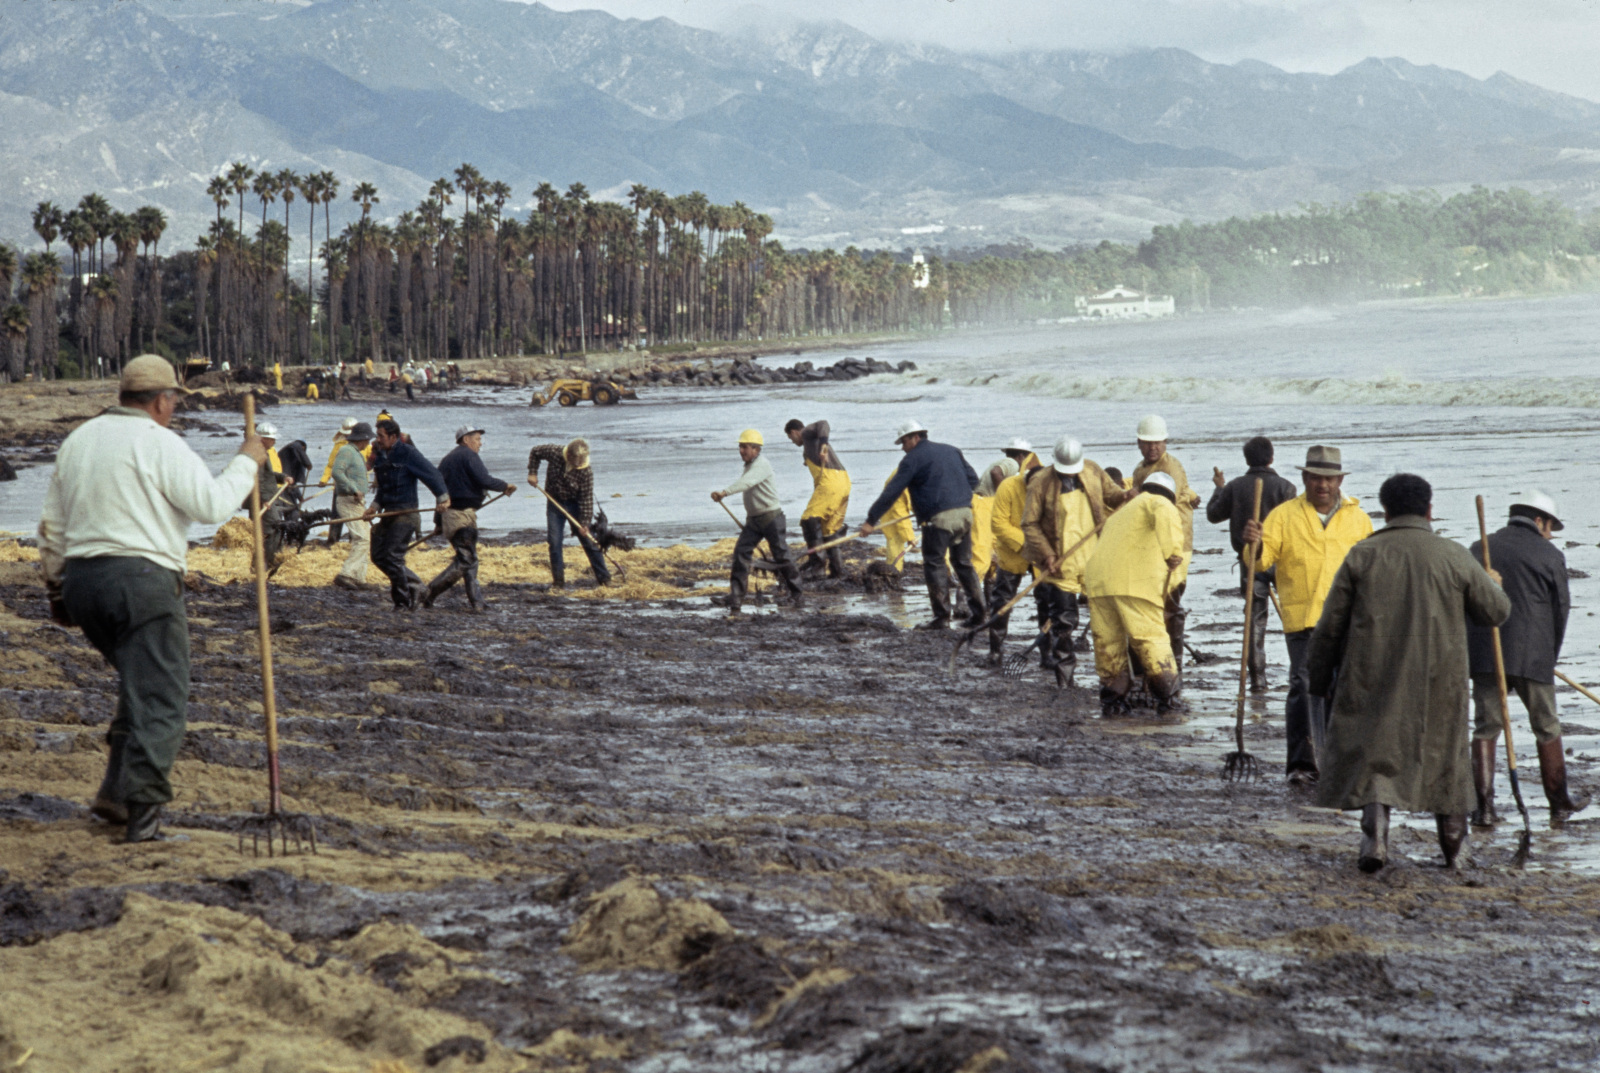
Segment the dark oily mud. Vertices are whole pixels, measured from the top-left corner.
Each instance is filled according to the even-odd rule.
[[[0,837],[8,847],[0,889],[0,944],[34,944],[111,927],[129,893],[233,910],[289,935],[297,965],[347,964],[409,1002],[469,1018],[481,1031],[418,1041],[443,1068],[470,1068],[486,1046],[519,1051],[528,1068],[927,1071],[1586,1069],[1600,1060],[1590,996],[1600,972],[1600,883],[1585,876],[1507,868],[1514,832],[1474,833],[1464,868],[1446,872],[1425,825],[1396,825],[1393,866],[1370,878],[1355,870],[1355,819],[1315,809],[1277,778],[1232,785],[1218,779],[1225,744],[1151,717],[1103,721],[1091,690],[999,676],[966,652],[954,678],[942,671],[956,636],[904,631],[910,596],[815,595],[804,608],[730,617],[700,601],[636,603],[565,600],[514,586],[492,586],[488,613],[471,616],[452,595],[430,613],[392,614],[383,594],[274,588],[278,699],[287,808],[316,815],[324,853],[258,860],[233,849],[229,825],[265,797],[254,610],[246,585],[210,585],[193,592],[193,724],[175,775],[174,842],[113,852],[105,829],[81,811],[97,776],[114,680],[78,635],[41,626],[43,591],[22,581],[0,587],[10,644],[30,653],[27,673],[0,678]],[[1248,736],[1269,771],[1279,755],[1276,724],[1251,723]]]

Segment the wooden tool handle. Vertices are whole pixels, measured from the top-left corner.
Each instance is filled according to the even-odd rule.
[[[261,667],[269,785],[269,814],[281,812],[281,796],[270,624],[270,617],[259,483],[258,478],[252,485],[250,496],[250,510],[253,540],[253,564],[258,610],[258,638]],[[251,436],[254,428],[255,400],[253,391],[245,394],[243,401],[246,437]]]
[[[1508,690],[1500,632],[1498,627],[1492,627],[1492,643],[1507,755],[1508,769],[1514,773],[1516,769],[1516,757],[1512,737],[1512,727],[1509,715]],[[1480,542],[1483,565],[1486,571],[1492,569],[1491,554],[1487,531],[1484,496],[1478,495],[1475,500],[1480,532]]]
[[[1253,632],[1254,581],[1260,546],[1254,542],[1246,546],[1247,557],[1245,586],[1246,606],[1239,678],[1236,719],[1236,737],[1239,751],[1243,753],[1242,724],[1246,696],[1250,650]],[[1259,525],[1264,482],[1262,478],[1257,478],[1254,483],[1254,500],[1252,512],[1252,521]]]

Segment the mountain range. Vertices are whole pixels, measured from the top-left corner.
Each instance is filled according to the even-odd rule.
[[[528,204],[535,184],[583,182],[595,194],[620,199],[632,183],[745,204],[776,217],[777,237],[794,246],[972,245],[1023,237],[1042,245],[1142,237],[1152,224],[1282,209],[1378,189],[1517,183],[1589,208],[1600,203],[1600,106],[1498,74],[1486,80],[1394,59],[1369,59],[1333,75],[1290,73],[1253,60],[1224,66],[1172,48],[1112,55],[1054,51],[976,54],[875,39],[840,23],[808,23],[757,15],[730,33],[496,0],[81,0],[0,5],[0,239],[32,245],[27,212],[41,198],[69,204],[93,189],[122,209],[153,203],[166,210],[182,246],[214,215],[204,183],[233,159],[261,167],[335,171],[346,183],[375,182],[383,216],[415,205],[432,181],[465,161],[514,187],[513,208]]]

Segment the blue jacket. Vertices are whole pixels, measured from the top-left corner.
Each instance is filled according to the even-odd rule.
[[[438,469],[414,446],[402,440],[386,451],[375,447],[372,458],[376,490],[374,505],[382,512],[418,507],[417,481],[422,481],[436,497],[447,495],[446,484]]]
[[[906,454],[882,494],[874,501],[867,515],[867,523],[874,526],[905,490],[909,489],[914,514],[919,523],[925,524],[942,511],[971,507],[972,492],[980,482],[978,476],[956,447],[925,440]]]
[[[504,492],[510,487],[506,482],[490,475],[477,452],[464,445],[459,445],[442,459],[438,467],[449,494],[452,510],[477,509],[483,505],[486,491]]]

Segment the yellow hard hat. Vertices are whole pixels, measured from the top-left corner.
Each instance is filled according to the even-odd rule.
[[[751,444],[760,446],[764,445],[764,439],[761,432],[753,428],[744,430],[740,435],[738,442],[740,445]]]

